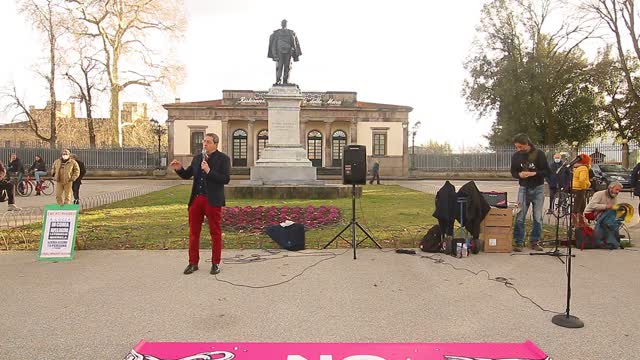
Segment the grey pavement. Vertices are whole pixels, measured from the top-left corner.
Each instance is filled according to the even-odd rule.
[[[148,341],[211,341],[211,342],[521,342],[530,339],[555,359],[635,359],[640,351],[638,325],[640,314],[636,303],[640,295],[640,283],[636,279],[640,270],[639,249],[577,251],[573,261],[571,314],[580,317],[587,325],[582,329],[563,329],[551,323],[553,313],[544,311],[502,283],[488,280],[485,272],[478,275],[421,257],[369,249],[358,250],[357,261],[349,250],[330,250],[340,256],[324,256],[322,251],[282,253],[269,261],[238,263],[236,256],[270,255],[260,250],[223,250],[222,273],[216,277],[208,274],[210,264],[202,261],[198,272],[187,276],[181,273],[187,263],[186,251],[78,251],[73,262],[37,262],[35,252],[0,252],[0,301],[4,315],[0,317],[0,360],[25,358],[25,351],[29,356],[49,359],[121,359],[141,338]],[[474,272],[487,271],[492,278],[505,277],[522,294],[546,310],[564,312],[566,304],[566,267],[556,257],[483,253],[463,259],[434,255],[459,268],[465,268]],[[202,250],[201,259],[210,259],[210,251]],[[265,288],[236,287],[222,280],[241,285]],[[426,187],[430,183],[405,185]],[[278,286],[263,287],[291,280]]]
[[[179,183],[177,181],[138,179],[116,179],[112,180],[83,180],[80,190],[80,199],[87,198],[109,193],[119,192],[150,184],[166,184]],[[49,195],[35,196],[35,192],[27,197],[16,196],[16,205],[22,209],[43,208],[46,204],[56,204],[55,194]],[[0,205],[0,215],[7,211],[6,202],[5,205]]]

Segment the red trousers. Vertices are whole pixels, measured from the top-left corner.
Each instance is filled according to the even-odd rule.
[[[212,263],[216,264],[220,264],[222,247],[221,218],[221,207],[216,207],[209,205],[206,195],[197,195],[188,210],[189,214],[189,264],[197,265],[199,262],[199,255],[200,235],[205,214],[208,220],[212,246]]]

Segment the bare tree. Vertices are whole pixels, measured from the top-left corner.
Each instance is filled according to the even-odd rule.
[[[38,74],[44,78],[47,83],[49,94],[49,123],[48,130],[37,123],[41,120],[33,116],[22,100],[19,99],[15,86],[13,87],[13,91],[6,95],[13,100],[12,106],[19,109],[20,113],[26,116],[30,127],[38,138],[49,143],[52,148],[56,146],[57,137],[56,116],[56,77],[57,69],[61,60],[58,55],[60,50],[59,45],[61,38],[68,33],[66,23],[66,14],[63,0],[19,0],[19,10],[33,25],[35,29],[43,33],[46,39],[48,70],[45,72],[38,71]]]
[[[94,100],[94,92],[106,90],[100,87],[100,80],[101,75],[104,71],[100,63],[95,57],[95,53],[86,45],[78,47],[78,59],[74,67],[68,70],[64,75],[67,80],[71,83],[75,93],[73,97],[79,100],[85,106],[90,145],[91,149],[96,147],[96,135],[93,116]],[[79,76],[74,75],[74,70],[79,73]]]
[[[633,98],[636,103],[640,104],[640,89],[635,81],[636,75],[632,69],[630,57],[635,57],[634,61],[640,61],[640,48],[638,44],[639,39],[637,35],[638,31],[635,27],[638,15],[635,8],[634,0],[586,0],[582,7],[588,12],[597,16],[605,25],[615,39],[615,45],[621,68],[623,72],[629,93]],[[629,52],[625,44],[632,44],[633,52]]]
[[[186,22],[183,0],[67,0],[72,10],[85,26],[79,34],[96,39],[102,49],[107,77],[109,84],[110,108],[110,117],[113,122],[118,124],[118,144],[122,146],[123,126],[120,115],[120,93],[130,86],[142,86],[148,89],[155,84],[172,84],[181,68],[175,65],[166,49],[171,47],[166,45],[173,43],[184,34]]]

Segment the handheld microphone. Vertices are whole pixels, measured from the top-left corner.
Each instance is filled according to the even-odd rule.
[[[202,157],[203,161],[206,161],[207,159],[207,152],[205,147],[203,147],[202,150]]]
[[[578,156],[565,166],[567,167],[571,167],[583,159],[582,158],[579,154]]]

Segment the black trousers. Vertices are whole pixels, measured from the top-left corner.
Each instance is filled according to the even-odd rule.
[[[8,204],[14,204],[15,202],[15,198],[14,187],[13,183],[3,180],[1,181],[0,182],[0,191],[5,191],[8,200]]]
[[[81,182],[79,181],[74,181],[72,184],[72,190],[75,203],[76,202],[79,200],[79,192],[81,184]]]

